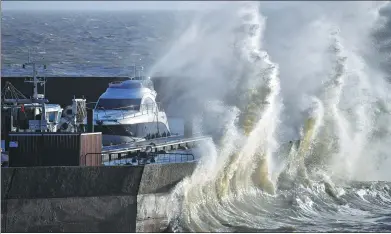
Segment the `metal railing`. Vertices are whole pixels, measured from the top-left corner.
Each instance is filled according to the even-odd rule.
[[[195,161],[195,158],[193,154],[189,153],[153,153],[152,156],[156,158],[155,159],[156,163],[173,163],[184,162]]]
[[[128,144],[122,144],[110,146],[105,146],[101,149],[105,154],[114,153],[121,153],[134,152],[142,150],[149,146],[153,148],[161,148],[168,147],[174,145],[182,145],[193,144],[200,141],[210,139],[210,136],[198,136],[191,138],[184,139],[179,136],[169,136],[171,137],[160,138],[156,138],[152,140],[141,141],[139,142]]]
[[[88,161],[93,162],[95,161],[95,162],[99,161],[99,160],[96,159],[97,155],[99,156],[97,157],[101,157],[100,160],[101,158],[100,162],[101,161],[102,163],[102,153],[101,152],[99,153],[87,153],[83,156],[82,156],[83,158],[84,166],[100,166],[96,163],[87,164],[87,163]],[[90,160],[87,161],[87,159],[91,159]],[[95,156],[95,159],[94,157]]]
[[[143,152],[139,152],[141,153],[131,155],[127,154],[123,155],[122,153],[114,154],[90,153],[84,154],[84,162],[87,162],[87,157],[100,154],[102,158],[101,163],[109,166],[118,165],[131,165],[136,166],[150,164],[176,163],[187,162],[195,161],[195,156],[190,153],[171,153],[163,152],[151,153],[147,154]],[[104,159],[106,156],[107,160]]]

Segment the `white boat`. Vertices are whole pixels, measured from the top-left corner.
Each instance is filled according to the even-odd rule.
[[[28,62],[23,64],[23,68],[29,66],[33,66],[33,74],[31,78],[24,79],[26,83],[32,83],[34,88],[32,97],[28,98],[15,88],[11,83],[7,82],[2,92],[2,114],[8,116],[7,131],[16,132],[33,132],[37,131],[46,132],[55,132],[59,131],[59,126],[62,113],[63,110],[59,104],[48,104],[48,100],[46,99],[44,94],[38,94],[38,84],[44,87],[44,93],[45,89],[46,78],[37,76],[38,72],[37,69],[39,65],[43,65],[43,68],[46,69],[46,64],[41,64],[36,62],[30,61],[30,57]]]
[[[162,109],[156,101],[157,92],[155,91],[150,77],[139,76],[123,81],[110,83],[108,88],[99,98],[95,106],[93,115],[94,131],[98,132],[102,132],[102,141],[103,145],[112,145],[142,141],[146,139],[150,139],[169,136],[171,135],[166,113]]]

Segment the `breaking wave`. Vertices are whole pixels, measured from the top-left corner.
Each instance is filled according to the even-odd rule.
[[[260,12],[268,10],[280,15],[286,13],[287,20],[296,14],[303,14],[302,3],[291,3],[271,9],[268,3],[222,3],[221,8],[200,15],[163,58],[155,66],[152,73],[158,71],[170,75],[185,74],[189,92],[178,98],[192,107],[191,100],[197,98],[205,104],[196,110],[185,111],[201,113],[203,128],[220,134],[214,140],[205,144],[199,164],[192,176],[183,180],[172,193],[168,214],[173,231],[211,232],[284,231],[391,231],[391,205],[390,172],[391,158],[387,151],[390,140],[390,99],[386,91],[391,88],[386,78],[387,74],[371,64],[371,57],[376,56],[371,41],[373,29],[384,22],[379,13],[388,3],[346,2],[305,3],[311,10],[298,22],[277,22],[274,29],[268,30],[269,20],[273,25],[273,16],[267,18]],[[267,35],[282,35],[281,30],[286,24],[292,28],[283,32],[289,37],[272,40]],[[174,59],[180,61],[171,67],[168,62]],[[217,120],[207,116],[219,115]]]

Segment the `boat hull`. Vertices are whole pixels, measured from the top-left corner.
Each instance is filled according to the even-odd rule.
[[[94,132],[102,132],[102,143],[104,146],[136,142],[146,138],[148,139],[153,138],[157,136],[166,136],[169,132],[167,125],[162,122],[154,123],[148,122],[143,123],[131,124],[104,125],[94,125]]]

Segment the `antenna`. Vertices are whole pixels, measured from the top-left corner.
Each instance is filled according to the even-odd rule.
[[[47,69],[47,65],[44,63],[38,63],[34,61],[31,60],[31,52],[29,48],[28,62],[23,64],[22,66],[25,70],[27,66],[32,66],[33,70],[33,75],[32,79],[25,80],[26,83],[33,83],[34,87],[33,94],[33,99],[35,99],[44,98],[46,91],[46,84],[45,86],[46,81],[45,77],[43,77],[39,78],[37,69],[38,65],[43,65],[43,69],[45,70]],[[38,94],[38,84],[41,84],[41,86],[44,86],[44,92],[43,96]]]

